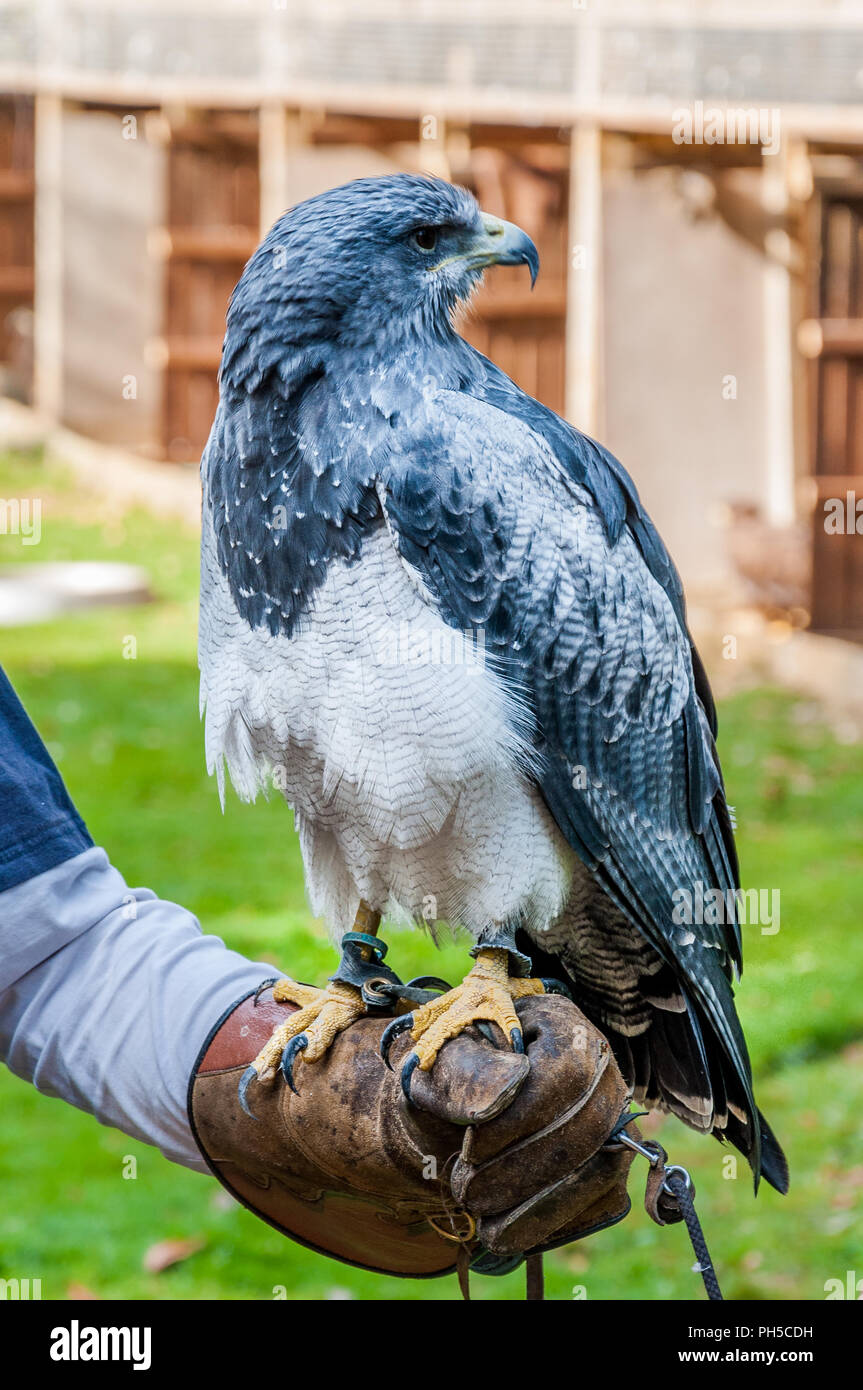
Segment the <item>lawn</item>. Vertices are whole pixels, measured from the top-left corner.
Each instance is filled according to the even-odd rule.
[[[822,1299],[826,1280],[863,1270],[863,936],[858,922],[863,869],[863,747],[836,741],[817,708],[786,693],[758,689],[727,700],[721,712],[720,750],[736,815],[745,884],[781,890],[781,929],[772,935],[753,925],[745,933],[746,969],[738,1000],[753,1057],[760,1103],[788,1150],[793,1188],[785,1200],[765,1187],[754,1201],[746,1165],[729,1174],[725,1151],[672,1120],[649,1123],[676,1161],[691,1167],[698,1188],[700,1213],[727,1298]],[[0,537],[0,559],[17,562],[104,558],[140,564],[150,573],[154,602],[133,608],[106,608],[0,634],[0,659],[48,744],[90,829],[128,879],[192,908],[205,928],[252,956],[277,961],[303,979],[325,978],[334,959],[305,902],[300,858],[289,812],[274,800],[248,808],[229,795],[225,815],[204,770],[195,656],[197,541],[189,530],[144,512],[120,515],[109,499],[85,494],[58,468],[34,453],[0,458],[0,496],[42,497],[42,543],[25,548],[14,535]],[[398,1281],[356,1271],[295,1247],[231,1202],[214,1181],[170,1165],[157,1153],[36,1092],[5,1072],[0,1073],[0,1277],[41,1277],[44,1298],[267,1299],[282,1284],[291,1298],[436,1299],[458,1297],[455,1280]],[[644,1173],[640,1162],[632,1169],[633,1212],[621,1225],[548,1258],[547,1293],[552,1298],[681,1300],[703,1295],[682,1227],[657,1229],[641,1208]],[[458,979],[467,965],[464,946],[448,945],[440,956],[415,933],[390,931],[391,958],[401,974],[438,973]],[[146,1273],[142,1261],[149,1247],[168,1238],[197,1242],[198,1252],[158,1274]],[[520,1299],[524,1284],[520,1272],[498,1280],[474,1278],[473,1297]],[[137,1179],[122,1177],[126,1155],[137,1156]]]

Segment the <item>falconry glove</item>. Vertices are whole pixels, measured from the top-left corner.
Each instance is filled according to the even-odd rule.
[[[474,1027],[445,1044],[433,1069],[413,1073],[408,1100],[398,1074],[412,1043],[403,1035],[392,1046],[392,1071],[378,1054],[387,1018],[365,1016],[337,1036],[328,1054],[304,1070],[297,1094],[280,1077],[254,1089],[254,1116],[245,1113],[238,1098],[238,1080],[292,1004],[274,1000],[269,989],[241,1000],[214,1027],[203,1048],[190,1083],[189,1110],[194,1135],[213,1173],[240,1202],[283,1233],[318,1252],[377,1272],[413,1277],[444,1275],[466,1261],[478,1272],[506,1273],[526,1256],[569,1242],[620,1221],[630,1208],[626,1182],[633,1151],[613,1138],[628,1107],[628,1092],[606,1040],[570,1000],[557,996],[530,996],[517,1003],[526,1053],[514,1053],[497,1030],[497,1046]]]

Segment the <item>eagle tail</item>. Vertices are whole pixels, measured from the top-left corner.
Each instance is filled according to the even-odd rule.
[[[787,1160],[783,1150],[763,1115],[759,1110],[757,1116],[761,1131],[761,1174],[772,1187],[783,1195],[789,1191],[789,1172]]]

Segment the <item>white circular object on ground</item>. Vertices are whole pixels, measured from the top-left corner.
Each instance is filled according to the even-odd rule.
[[[150,601],[152,597],[147,572],[139,567],[121,563],[86,561],[21,564],[0,566],[0,626],[16,626],[48,620],[70,610],[100,605],[136,604]]]

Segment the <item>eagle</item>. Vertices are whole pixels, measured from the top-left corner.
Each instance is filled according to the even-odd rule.
[[[459,335],[454,321],[489,266],[524,264],[536,281],[538,250],[521,228],[482,211],[471,192],[431,176],[398,174],[352,181],[294,206],[277,221],[248,263],[230,301],[220,370],[218,407],[202,460],[203,505],[199,658],[207,762],[224,802],[225,773],[245,801],[276,786],[294,812],[310,904],[342,949],[342,963],[324,990],[283,978],[275,992],[299,1006],[275,1032],[240,1083],[244,1107],[255,1087],[317,1061],[368,1005],[350,961],[382,961],[381,918],[468,934],[474,963],[456,988],[423,994],[386,1029],[384,1055],[395,1032],[410,1030],[413,1047],[401,1077],[408,1096],[414,1068],[430,1069],[442,1045],[472,1023],[500,1026],[508,1046],[525,1047],[514,1002],[527,995],[563,988],[607,1037],[634,1099],[734,1145],[773,1187],[788,1190],[787,1161],[754,1099],[750,1062],[732,991],[741,969],[737,855],[716,747],[716,713],[705,671],[688,631],[681,580],[626,471],[609,451],[528,395]],[[685,910],[708,897],[714,910]]]

